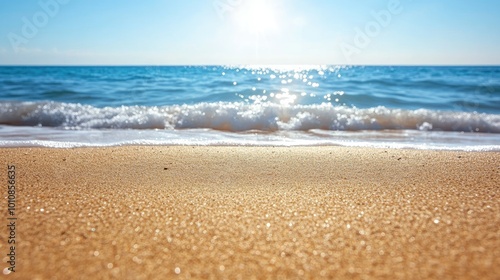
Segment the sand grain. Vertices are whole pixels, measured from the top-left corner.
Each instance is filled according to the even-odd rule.
[[[500,275],[500,153],[478,153],[319,147],[274,148],[270,147],[116,147],[112,148],[56,149],[34,148],[0,149],[2,165],[15,164],[17,169],[18,221],[18,272],[10,275],[20,279],[88,279],[93,277],[124,279],[162,279],[175,277],[244,279],[268,277],[275,278],[361,278],[422,279],[426,278],[497,279]],[[6,201],[0,203],[1,218],[6,218]],[[6,242],[0,242],[0,253],[7,252]],[[1,240],[6,240],[6,230],[0,230]]]

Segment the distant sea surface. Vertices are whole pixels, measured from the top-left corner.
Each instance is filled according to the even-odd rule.
[[[433,67],[345,66],[279,66],[275,67],[209,66],[74,67],[52,67],[0,66],[0,147],[38,146],[55,147],[73,147],[131,145],[236,145],[259,146],[313,146],[328,145],[453,150],[489,151],[500,150],[500,67]]]

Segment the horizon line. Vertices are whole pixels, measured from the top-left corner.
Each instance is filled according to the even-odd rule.
[[[500,64],[327,64],[271,64],[273,63],[265,64],[210,64],[178,64],[172,63],[174,64],[0,64],[0,67],[171,67],[194,66],[202,67],[225,66],[238,66],[242,67],[251,66],[272,67],[283,66],[295,66],[299,67],[316,66],[348,66],[393,67],[397,66],[400,67],[472,67],[500,67]]]

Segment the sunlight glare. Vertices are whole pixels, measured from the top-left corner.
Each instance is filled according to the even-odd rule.
[[[239,27],[251,33],[264,35],[278,30],[278,23],[276,10],[274,4],[273,6],[273,1],[257,0],[250,1],[246,1],[245,3],[239,10],[235,15],[235,20]]]

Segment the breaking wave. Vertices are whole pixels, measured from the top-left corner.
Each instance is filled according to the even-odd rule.
[[[307,131],[315,129],[338,131],[385,130],[409,130],[500,133],[500,115],[483,113],[444,111],[425,109],[410,110],[406,109],[393,109],[381,106],[370,108],[358,108],[343,106],[335,106],[329,103],[313,105],[283,105],[271,103],[250,104],[241,102],[225,102],[201,103],[190,105],[144,106],[97,107],[76,103],[50,102],[0,102],[0,124],[15,126],[37,126],[59,128],[69,130],[104,129],[163,129],[167,130],[182,129],[210,129],[229,132],[260,131]]]

